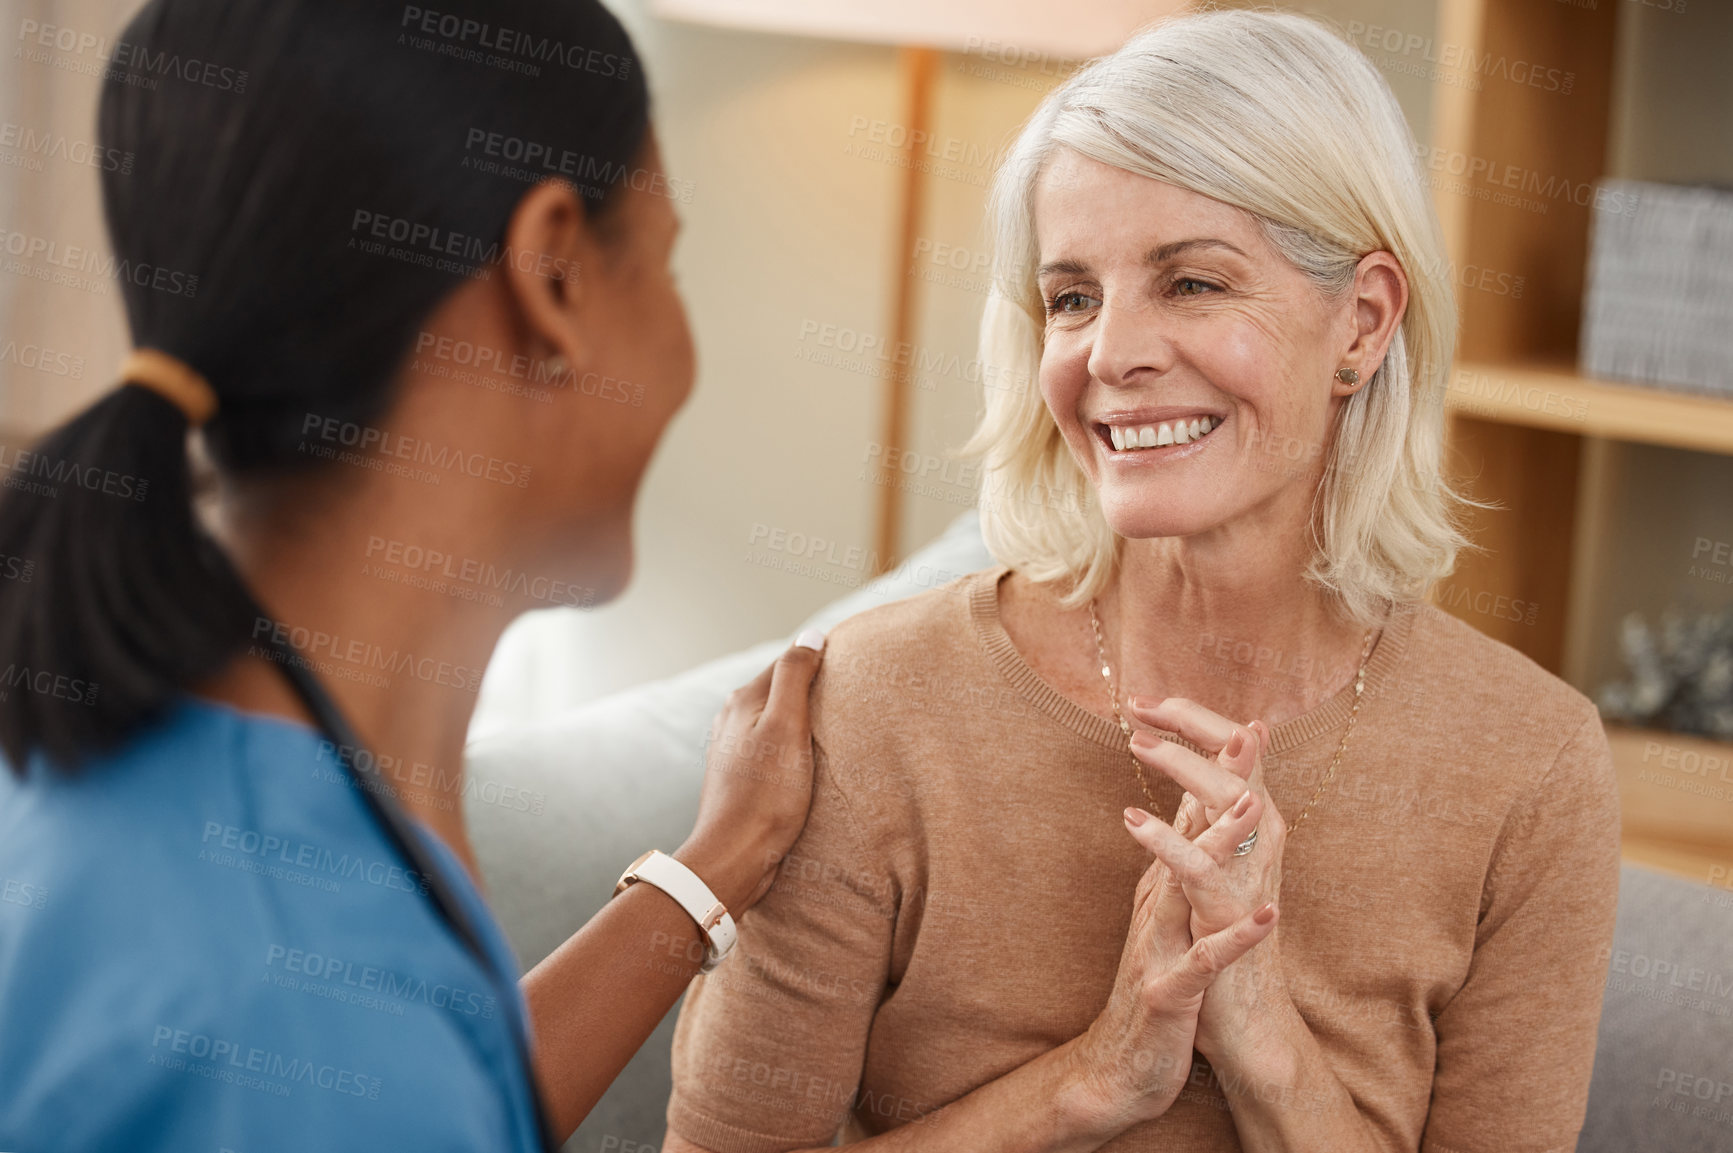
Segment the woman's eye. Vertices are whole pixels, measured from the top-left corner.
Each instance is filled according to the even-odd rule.
[[[1059,293],[1047,300],[1047,311],[1050,315],[1058,313],[1073,313],[1081,311],[1093,302],[1093,298],[1081,292],[1072,291]]]
[[[1192,278],[1181,278],[1175,282],[1175,290],[1178,294],[1183,296],[1200,295],[1210,291],[1214,291],[1215,286],[1203,281]]]

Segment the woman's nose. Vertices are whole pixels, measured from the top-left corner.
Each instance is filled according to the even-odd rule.
[[[1165,319],[1153,305],[1136,301],[1103,301],[1093,328],[1088,368],[1092,377],[1110,386],[1130,385],[1147,376],[1160,376],[1171,368],[1175,358],[1174,346]]]

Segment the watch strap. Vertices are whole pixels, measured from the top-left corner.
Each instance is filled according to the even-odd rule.
[[[650,850],[635,861],[622,875],[613,892],[616,896],[636,881],[648,882],[668,895],[693,918],[706,942],[706,958],[700,970],[707,973],[715,968],[733,947],[737,939],[737,929],[729,912],[697,874],[675,858],[658,850]]]

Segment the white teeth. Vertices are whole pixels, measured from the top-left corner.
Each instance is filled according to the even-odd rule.
[[[1186,421],[1169,422],[1135,428],[1109,425],[1110,439],[1116,451],[1186,444],[1201,438],[1220,424],[1220,419],[1207,416]]]

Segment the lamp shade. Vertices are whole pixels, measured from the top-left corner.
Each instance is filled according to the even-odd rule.
[[[1116,49],[1138,27],[1189,6],[1188,0],[1094,0],[1076,5],[1057,0],[651,0],[651,12],[664,19],[832,39],[930,47],[976,53],[1009,61],[1034,59],[1029,54],[1080,60]]]

